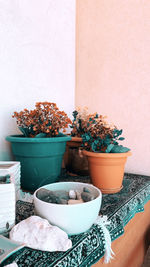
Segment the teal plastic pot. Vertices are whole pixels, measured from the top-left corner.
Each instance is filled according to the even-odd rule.
[[[16,161],[20,161],[21,165],[21,187],[25,190],[34,192],[38,188],[49,183],[53,183],[57,181],[61,171],[62,162],[66,147],[66,142],[71,140],[70,136],[66,136],[61,134],[61,136],[57,137],[34,138],[26,137],[22,135],[16,135],[6,136],[6,140],[10,142],[12,146],[12,151],[15,157]]]

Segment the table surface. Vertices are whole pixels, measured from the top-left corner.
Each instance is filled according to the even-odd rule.
[[[66,252],[45,252],[25,247],[19,251],[10,256],[3,264],[9,264],[15,261],[20,267],[22,266],[47,267],[45,266],[54,267],[75,267],[79,266],[82,267],[86,267],[90,266],[96,262],[104,255],[105,251],[105,242],[103,234],[101,227],[97,225],[93,225],[88,231],[82,234],[68,237],[72,240],[72,248]],[[102,200],[102,204],[100,212],[101,215],[106,215],[111,222],[109,226],[107,226],[111,236],[111,240],[113,241],[124,233],[124,226],[133,218],[136,213],[144,211],[144,206],[150,199],[150,177],[141,175],[129,174],[125,174],[123,184],[123,189],[119,193],[113,194],[103,194]],[[17,206],[16,223],[34,214],[34,209],[33,204],[21,201],[17,201]],[[65,173],[61,176],[60,181],[71,181],[90,182],[89,177],[85,177],[77,176],[72,177]]]

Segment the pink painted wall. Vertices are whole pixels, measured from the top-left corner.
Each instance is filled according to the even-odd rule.
[[[119,128],[123,128],[126,139],[123,144],[131,148],[133,155],[128,160],[126,167],[126,171],[136,173],[150,175],[150,1],[144,0],[119,0],[83,0],[85,1],[77,0],[77,28],[76,51],[77,55],[76,64],[76,106],[88,106],[89,110],[93,112],[97,112],[108,116],[109,121],[114,122]]]

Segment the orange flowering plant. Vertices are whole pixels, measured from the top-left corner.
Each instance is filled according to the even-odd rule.
[[[70,123],[71,125],[71,121],[67,115],[64,111],[60,111],[57,106],[56,103],[44,102],[37,102],[35,105],[35,109],[31,110],[25,109],[22,111],[18,112],[14,112],[13,116],[11,117],[16,118],[18,127],[24,135],[24,136],[29,137],[54,137],[58,136],[60,129],[64,132],[66,131],[65,129],[67,128]]]

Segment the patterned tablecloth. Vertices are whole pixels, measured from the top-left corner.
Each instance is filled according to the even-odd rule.
[[[86,267],[90,266],[96,262],[104,255],[105,251],[105,243],[103,233],[101,227],[97,225],[93,225],[88,231],[82,234],[73,236],[70,237],[73,245],[71,249],[66,252],[45,252],[31,249],[26,247],[20,250],[8,258],[4,263],[9,264],[15,261],[19,267],[23,266],[42,267],[79,267]],[[102,206],[100,212],[103,215],[107,215],[109,220],[111,220],[111,224],[107,227],[110,233],[112,241],[121,236],[124,232],[124,227],[133,217],[136,213],[144,211],[144,206],[150,199],[150,177],[146,176],[137,175],[131,174],[125,174],[123,185],[123,189],[119,193],[110,195],[104,194],[102,200]],[[17,212],[16,216],[18,222],[34,214],[33,204],[25,202],[19,201],[17,203]],[[89,177],[71,177],[66,174],[62,176],[64,181],[75,181],[90,182]]]

